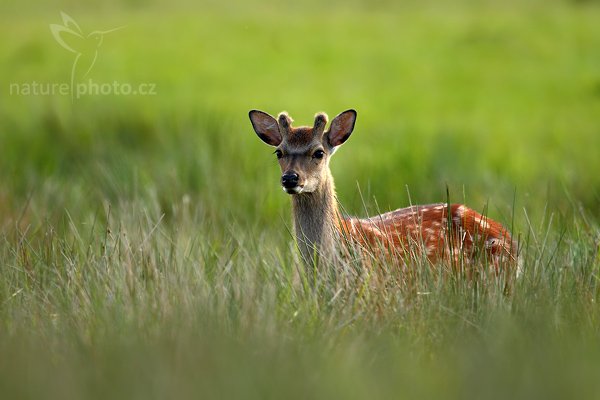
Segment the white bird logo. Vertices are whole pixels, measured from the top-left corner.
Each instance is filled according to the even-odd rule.
[[[103,31],[93,31],[85,35],[74,19],[64,12],[61,11],[63,25],[54,24],[50,24],[50,29],[56,41],[65,49],[75,54],[75,58],[72,66],[71,77],[71,88],[73,88],[73,84],[77,75],[80,75],[82,71],[86,71],[80,76],[81,80],[87,76],[95,64],[98,54],[98,49],[102,44],[104,39],[104,35],[125,28],[121,27]]]

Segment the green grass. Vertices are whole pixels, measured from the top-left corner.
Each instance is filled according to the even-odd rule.
[[[1,398],[172,398],[193,397],[316,398],[442,397],[449,398],[593,398],[600,394],[600,281],[600,88],[600,9],[595,2],[406,2],[334,2],[318,8],[318,4],[217,2],[143,5],[135,1],[22,5],[12,0],[0,6],[0,388]],[[271,151],[253,134],[246,112],[255,107],[275,114],[285,108],[299,124],[309,123],[317,110],[333,115],[351,106],[359,111],[355,133],[331,163],[341,202],[348,211],[357,215],[419,203],[446,201],[446,185],[452,197],[505,223],[523,243],[524,273],[506,296],[502,282],[486,273],[472,282],[459,275],[446,280],[422,267],[410,275],[382,266],[389,281],[382,284],[363,268],[322,275],[316,289],[307,288],[289,233],[289,200],[278,187],[278,168]],[[67,96],[14,96],[9,93],[10,83],[68,82],[73,56],[54,41],[47,25],[60,22],[60,10],[69,13],[85,31],[126,26],[105,39],[90,77],[96,82],[156,83],[156,96],[86,96],[73,101]]]

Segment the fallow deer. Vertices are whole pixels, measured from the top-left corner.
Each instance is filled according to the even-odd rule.
[[[392,258],[407,266],[412,258],[421,257],[433,263],[444,262],[472,264],[478,260],[488,264],[498,272],[505,264],[510,271],[516,265],[517,245],[508,231],[500,224],[460,204],[448,204],[442,203],[407,207],[364,219],[343,216],[338,209],[333,179],[329,166],[331,157],[339,147],[348,140],[354,128],[357,114],[355,110],[348,110],[337,115],[325,131],[329,117],[323,113],[316,114],[313,126],[292,127],[292,120],[286,112],[280,113],[277,119],[262,111],[252,110],[249,115],[253,128],[262,141],[274,148],[282,171],[281,184],[284,191],[292,196],[293,221],[296,239],[302,258],[311,265],[315,260],[315,255],[331,260],[339,253],[339,244],[351,242],[384,258]]]

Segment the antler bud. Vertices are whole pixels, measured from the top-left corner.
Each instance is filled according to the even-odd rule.
[[[325,129],[325,127],[328,121],[328,117],[327,114],[321,112],[316,114],[315,117],[314,125],[313,130],[313,135],[316,136],[322,136]]]
[[[278,115],[278,121],[281,131],[282,135],[286,135],[288,134],[291,127],[293,121],[286,111],[282,112]]]

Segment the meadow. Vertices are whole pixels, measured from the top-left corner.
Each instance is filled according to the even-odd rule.
[[[600,5],[597,1],[335,1],[324,4],[315,1],[143,2],[137,0],[30,2],[4,0],[0,10],[0,398],[349,398],[597,398],[600,394]],[[275,155],[254,135],[247,114],[250,109],[290,113],[297,124],[310,124],[317,110],[334,115],[350,107],[359,111],[355,132],[331,162],[340,201],[347,213],[361,216],[415,204],[445,201],[463,202],[505,224],[521,242],[524,273],[507,294],[495,275],[441,277],[419,264],[409,276],[382,264],[389,281],[374,286],[368,270],[323,273],[316,288],[308,285],[291,236],[290,199],[281,191]],[[155,94],[28,95],[14,92],[28,84],[68,84],[75,55],[55,40],[48,25],[62,23],[61,11],[71,16],[85,33],[121,28],[104,36],[101,46],[81,44],[98,55],[84,82],[153,86]]]

